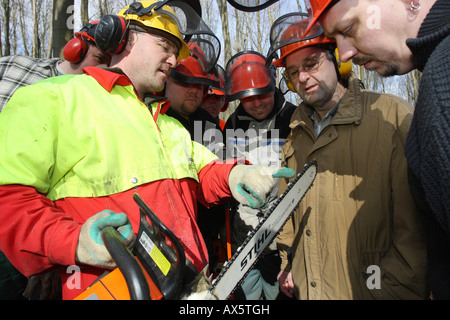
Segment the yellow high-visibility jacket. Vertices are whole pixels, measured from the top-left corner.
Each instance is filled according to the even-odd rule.
[[[228,176],[233,164],[223,164],[206,148],[191,140],[189,133],[177,120],[164,114],[168,106],[167,101],[154,102],[148,105],[138,98],[130,81],[125,75],[96,67],[88,67],[83,75],[70,75],[51,78],[17,90],[0,115],[0,248],[19,271],[28,276],[41,272],[53,266],[75,264],[75,253],[81,225],[91,216],[105,209],[126,213],[136,234],[139,226],[139,210],[131,195],[137,193],[182,242],[187,257],[200,272],[208,262],[207,250],[197,224],[197,200],[209,206],[231,198],[228,182]],[[82,265],[82,285],[76,290],[63,285],[63,298],[73,298],[94,281],[104,270]],[[63,267],[61,274],[64,280],[70,276]]]

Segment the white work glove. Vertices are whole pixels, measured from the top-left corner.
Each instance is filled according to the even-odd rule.
[[[278,178],[291,178],[295,176],[295,171],[289,168],[283,167],[272,167],[252,165],[237,165],[230,171],[229,178],[229,186],[232,194],[235,199],[242,204],[250,206],[252,208],[264,208],[267,204],[267,197],[278,182]]]
[[[82,226],[76,250],[76,261],[81,264],[83,264],[110,269],[114,268],[116,264],[107,250],[102,240],[102,229],[106,227],[113,227],[117,230],[121,238],[130,249],[134,244],[136,237],[132,230],[132,227],[125,213],[117,213],[110,210],[103,210],[88,219]]]

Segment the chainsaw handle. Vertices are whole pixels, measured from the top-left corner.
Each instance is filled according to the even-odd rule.
[[[128,288],[131,300],[151,300],[150,291],[146,278],[139,264],[131,252],[120,237],[116,229],[112,227],[107,227],[102,230],[102,239],[108,251],[124,277]]]
[[[146,204],[136,192],[133,197],[140,209],[140,225],[136,243],[134,249],[137,257],[159,289],[163,293],[165,300],[177,299],[182,288],[186,270],[186,258],[184,249],[180,241],[176,236],[158,217]],[[140,242],[139,240],[144,233],[147,234],[163,253],[170,263],[170,268],[167,274],[162,273],[159,267]],[[167,245],[166,239],[170,239],[171,245]],[[147,220],[151,221],[151,225]]]

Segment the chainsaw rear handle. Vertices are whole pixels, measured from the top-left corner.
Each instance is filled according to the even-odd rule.
[[[178,299],[180,293],[182,289],[184,280],[186,273],[186,258],[183,246],[180,241],[176,236],[158,217],[146,204],[136,192],[133,197],[140,209],[140,225],[134,250],[136,256],[152,279],[164,296],[166,300]],[[163,273],[156,260],[155,261],[143,245],[140,240],[144,233],[146,234],[170,264],[170,269]],[[170,241],[171,245],[166,244],[167,239]]]
[[[129,292],[131,300],[151,300],[150,290],[146,278],[142,269],[132,253],[128,248],[120,237],[116,229],[112,227],[107,227],[102,230],[102,239],[108,251],[125,279]]]

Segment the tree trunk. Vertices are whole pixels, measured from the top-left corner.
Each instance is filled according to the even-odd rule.
[[[232,55],[232,51],[230,39],[229,25],[228,20],[227,1],[225,0],[217,0],[217,2],[220,14],[222,25],[222,30],[224,42],[224,46],[223,50],[224,54],[224,59],[225,63],[224,64],[230,59]],[[223,67],[225,68],[225,64]]]
[[[7,56],[11,54],[10,49],[11,45],[10,44],[10,11],[10,1],[8,0],[3,0],[2,3],[3,10],[4,14],[3,21],[4,43],[2,43],[3,50],[3,56]]]
[[[36,0],[32,0],[31,3],[32,7],[33,25],[32,49],[31,53],[32,57],[40,57],[40,42],[38,32],[39,32],[38,27],[39,25],[38,12],[36,4]]]
[[[62,53],[63,49],[66,44],[73,36],[74,30],[73,16],[74,0],[53,0],[53,27],[52,25],[53,33],[52,52],[52,56],[57,57],[63,57]]]
[[[80,7],[81,22],[82,26],[86,25],[89,21],[89,11],[88,13],[89,0],[81,0],[81,9]]]

